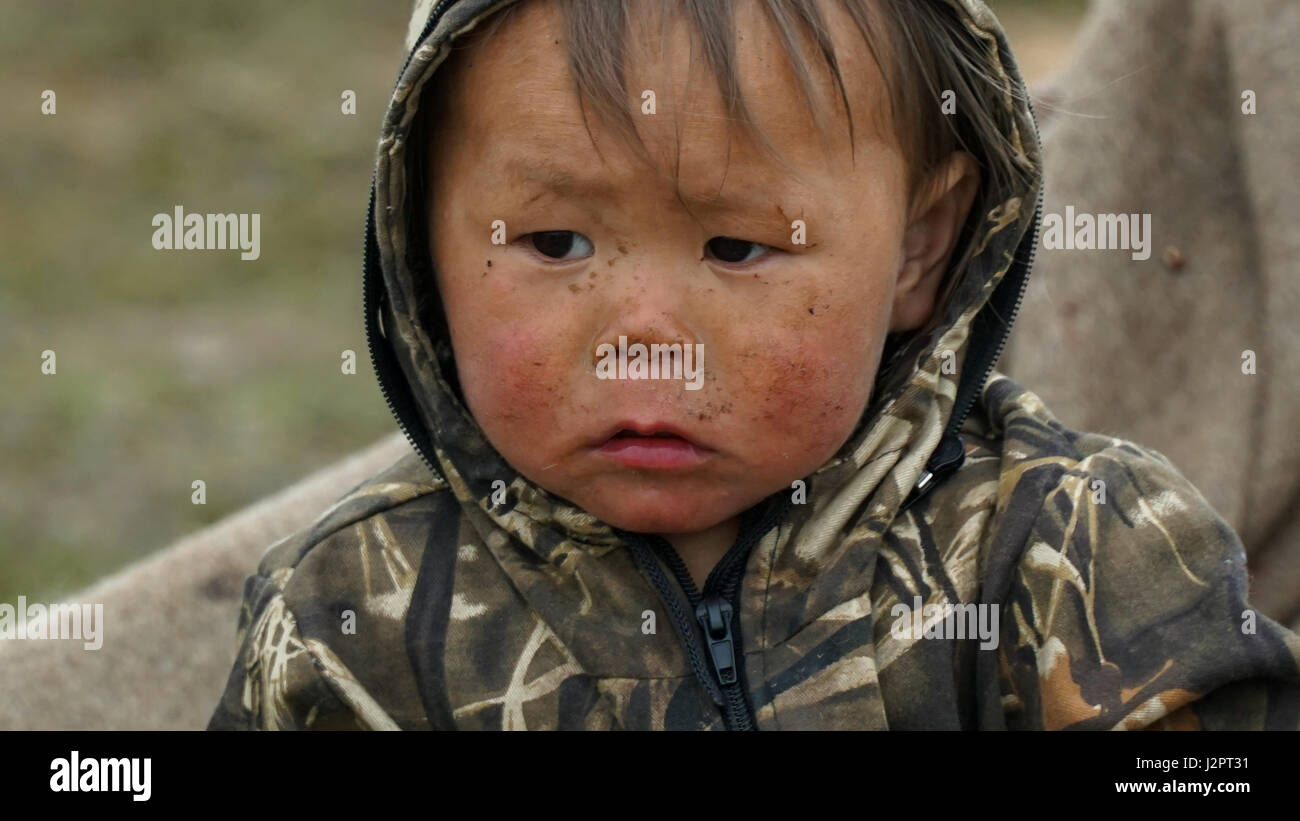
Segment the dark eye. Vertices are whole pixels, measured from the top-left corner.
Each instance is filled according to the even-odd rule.
[[[579,259],[589,255],[594,252],[591,242],[584,236],[578,233],[570,231],[547,231],[538,232],[528,235],[528,240],[536,251],[545,256],[556,259]],[[576,249],[579,253],[574,256],[567,256]]]
[[[759,243],[727,237],[716,237],[707,242],[706,247],[713,256],[721,261],[729,263],[742,263],[755,259],[758,255],[751,253],[756,250],[767,250],[768,246]]]

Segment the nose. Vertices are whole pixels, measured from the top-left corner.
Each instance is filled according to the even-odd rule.
[[[601,290],[604,303],[600,309],[603,315],[590,347],[589,371],[601,380],[616,379],[623,383],[621,390],[648,397],[660,395],[672,385],[674,393],[683,386],[691,393],[700,389],[705,377],[703,341],[699,333],[700,291],[697,261],[675,249],[661,247],[644,253],[631,252],[611,272],[612,278]],[[657,380],[673,380],[666,384]]]
[[[593,351],[603,344],[619,345],[621,336],[628,347],[634,344],[694,345],[700,342],[691,322],[691,293],[689,272],[683,270],[691,261],[667,261],[664,255],[655,255],[654,260],[647,259],[637,260],[634,253],[624,258],[629,264],[620,271],[614,272],[613,279],[603,290],[607,300],[604,320],[600,325],[592,346]]]

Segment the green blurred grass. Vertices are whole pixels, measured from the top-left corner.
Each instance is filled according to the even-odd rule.
[[[359,259],[366,198],[380,119],[399,65],[409,3],[316,2],[305,6],[240,2],[6,2],[0,28],[0,146],[0,404],[0,601],[71,590],[286,485],[394,428],[369,368],[361,322]],[[152,217],[179,204],[194,212],[260,212],[261,258],[243,262],[236,251],[158,252],[151,247]],[[41,375],[40,354],[47,348],[57,352],[57,375]],[[357,351],[358,375],[340,372],[342,350]],[[57,114],[40,115],[41,91],[57,92]],[[341,114],[342,90],[357,92],[357,116]],[[190,504],[192,480],[206,481],[207,505]]]
[[[322,0],[309,4],[265,4],[228,0],[101,2],[4,2],[0,35],[0,416],[0,602],[66,593],[258,499],[395,429],[371,374],[361,325],[359,264],[364,212],[379,122],[398,68],[409,2]],[[242,262],[237,251],[154,251],[151,218],[179,204],[189,212],[260,212],[261,258]],[[1018,15],[1041,19],[1044,5],[1005,0],[993,4],[1012,32]],[[1080,0],[1050,11],[1067,30],[1081,9]],[[340,374],[342,350],[357,352],[358,375]],[[342,90],[357,91],[357,116],[340,113]],[[57,115],[40,115],[41,91],[57,93]],[[40,374],[44,349],[57,352],[57,375]],[[206,482],[207,505],[191,505],[191,481]]]

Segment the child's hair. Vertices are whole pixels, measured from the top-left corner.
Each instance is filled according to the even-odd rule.
[[[916,198],[921,181],[954,151],[965,150],[975,159],[981,172],[979,190],[956,247],[961,255],[950,262],[949,272],[962,270],[972,251],[970,237],[991,209],[1000,204],[999,192],[1026,190],[1034,170],[1007,135],[1006,120],[1013,116],[1009,100],[1023,95],[1002,72],[994,43],[971,32],[949,0],[840,0],[855,22],[887,84],[890,119],[908,167],[908,197]],[[579,97],[644,157],[648,154],[635,128],[623,72],[629,18],[646,0],[556,0],[562,11],[570,71]],[[656,0],[666,19],[680,9],[692,33],[699,41],[731,117],[779,159],[780,154],[756,125],[741,94],[736,73],[733,0]],[[818,104],[803,43],[811,41],[830,70],[848,115],[851,140],[855,133],[854,121],[832,42],[816,0],[755,0],[775,25],[820,134],[827,134],[825,113]],[[415,199],[423,200],[423,155],[428,139],[428,119],[437,117],[422,104],[411,138],[409,191]],[[425,94],[441,104],[448,78],[435,76]],[[495,13],[482,34],[489,37],[518,3]],[[953,276],[946,276],[938,304],[942,306],[957,283]],[[942,323],[938,309],[923,333]],[[424,225],[412,226],[416,237],[425,237]],[[945,114],[943,104],[950,100],[953,114]]]
[[[994,115],[1005,107],[1006,83],[997,79],[996,54],[989,43],[973,35],[946,0],[840,0],[856,24],[888,86],[891,119],[908,164],[909,191],[914,195],[922,178],[954,151],[964,149],[977,159],[993,190],[1006,191],[1024,176],[1019,155]],[[604,120],[643,151],[629,108],[623,73],[627,18],[645,0],[557,0],[564,16],[570,69],[580,97],[594,106]],[[776,156],[780,155],[753,121],[739,86],[735,65],[733,0],[680,0],[660,4],[666,20],[670,10],[680,7],[692,33],[698,37],[729,114]],[[850,137],[855,133],[853,116],[832,42],[816,0],[756,0],[774,24],[815,122],[824,135],[826,118],[817,97],[803,44],[811,39],[832,74],[849,118]],[[942,113],[943,91],[952,90],[955,115]]]

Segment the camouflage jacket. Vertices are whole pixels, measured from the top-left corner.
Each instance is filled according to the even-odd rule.
[[[1041,186],[997,193],[936,329],[900,342],[881,364],[871,405],[838,454],[811,475],[746,513],[739,538],[700,591],[663,539],[619,531],[520,476],[492,449],[449,381],[453,361],[445,332],[424,321],[408,254],[408,134],[422,89],[455,38],[510,0],[420,0],[380,141],[365,252],[365,315],[375,371],[414,451],[337,502],[313,526],[273,545],[246,586],[233,668],[210,729],[543,729],[936,729],[1291,728],[1300,725],[1300,638],[1249,608],[1244,552],[1236,535],[1162,455],[1122,440],[1065,429],[1033,394],[993,370],[1030,271],[1041,209]],[[1039,140],[1024,88],[998,23],[979,0],[950,0],[998,60],[1001,125],[1035,180],[1042,180]]]

